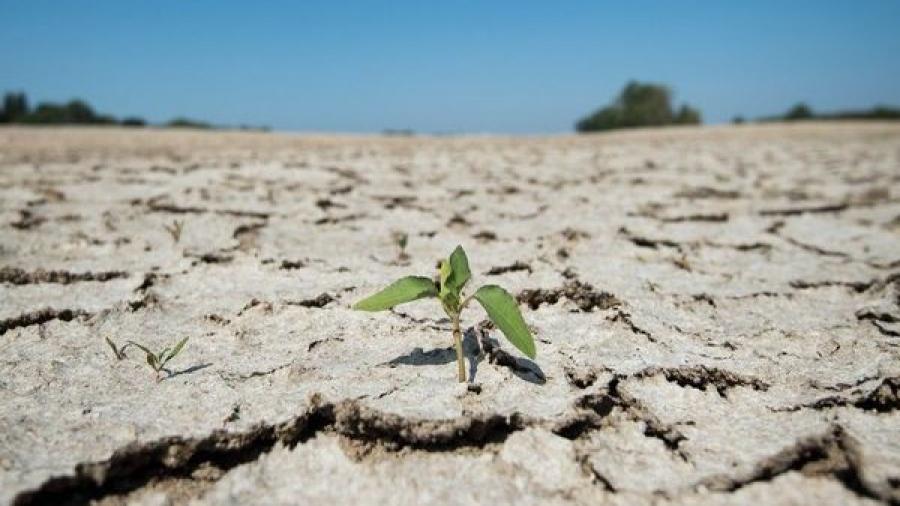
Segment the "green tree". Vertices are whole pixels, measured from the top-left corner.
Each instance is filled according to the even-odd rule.
[[[576,130],[582,132],[599,131],[620,128],[651,126],[660,126],[674,124],[700,124],[701,116],[699,111],[684,104],[677,113],[673,110],[671,90],[665,85],[632,81],[627,83],[613,103],[576,122]]]
[[[208,123],[183,117],[179,117],[173,119],[168,122],[165,126],[172,128],[183,128],[204,129],[208,129],[212,128],[212,125]]]
[[[142,127],[146,126],[146,122],[143,118],[137,117],[126,117],[121,120],[120,124],[123,126],[134,127]]]
[[[814,115],[812,109],[806,104],[801,102],[795,105],[784,115],[784,119],[789,121],[811,119]]]
[[[27,98],[24,92],[7,92],[4,97],[2,110],[0,108],[0,122],[17,122],[29,114],[29,110]]]
[[[702,119],[700,111],[685,104],[684,103],[675,116],[674,121],[676,124],[697,125],[702,123]]]

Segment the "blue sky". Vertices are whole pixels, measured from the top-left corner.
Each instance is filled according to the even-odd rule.
[[[678,100],[700,107],[707,122],[725,122],[737,114],[752,117],[780,112],[801,99],[820,110],[900,103],[900,1],[700,1],[454,1],[260,1],[0,0],[0,90],[26,90],[32,102],[82,97],[106,114],[142,116],[156,122],[181,114],[218,123],[268,125],[281,130],[365,132],[407,128],[422,132],[472,132],[547,133],[571,131],[574,120],[608,102],[630,78],[671,84]]]

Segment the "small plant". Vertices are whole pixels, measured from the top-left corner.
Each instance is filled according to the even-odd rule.
[[[175,243],[179,242],[181,237],[184,225],[184,220],[173,220],[172,225],[163,225],[166,230],[172,237]]]
[[[394,241],[398,248],[397,262],[401,264],[406,264],[409,260],[409,256],[406,250],[408,243],[408,234],[404,232],[397,231],[392,233],[392,237]]]
[[[127,343],[121,347],[117,346],[109,337],[105,337],[106,341],[112,350],[117,360],[121,361],[126,358],[125,350],[130,345]]]
[[[530,358],[535,359],[536,353],[533,338],[520,313],[515,300],[506,290],[496,285],[483,285],[469,296],[463,296],[462,290],[471,277],[467,256],[461,246],[457,246],[448,259],[441,261],[439,267],[439,280],[433,280],[427,277],[411,276],[401,278],[379,292],[356,303],[352,308],[364,311],[381,311],[390,309],[397,305],[423,298],[435,297],[439,299],[445,312],[452,322],[454,343],[457,357],[459,382],[466,382],[460,325],[461,314],[472,299],[477,300],[485,310],[488,316],[512,344]]]
[[[146,362],[155,372],[155,378],[158,383],[161,379],[160,372],[163,371],[167,363],[179,354],[188,340],[188,336],[184,338],[171,348],[167,347],[155,354],[146,347],[134,341],[129,341],[121,347],[118,346],[107,336],[106,341],[112,350],[117,360],[122,360],[127,357],[125,353],[126,349],[130,346],[134,346],[144,352],[146,356]]]

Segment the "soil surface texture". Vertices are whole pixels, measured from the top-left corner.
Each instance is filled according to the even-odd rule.
[[[201,505],[340,504],[605,504],[628,505],[809,504],[813,505],[900,504],[900,125],[835,122],[646,130],[587,136],[408,138],[75,128],[0,128],[0,504]],[[513,292],[536,339],[537,360],[526,359],[472,306],[464,316],[469,384],[458,384],[450,325],[435,300],[423,300],[380,313],[353,312],[350,305],[403,275],[435,275],[435,264],[460,243],[469,254],[474,286],[494,282]],[[129,347],[120,361],[107,342],[135,341],[157,351],[187,336],[188,343],[156,380],[140,349]],[[400,232],[410,238],[404,253],[396,241]]]

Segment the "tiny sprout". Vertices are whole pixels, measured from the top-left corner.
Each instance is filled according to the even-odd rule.
[[[134,341],[129,341],[121,347],[118,346],[107,336],[106,341],[112,350],[117,360],[123,360],[126,356],[125,351],[130,345],[138,348],[145,353],[147,363],[155,372],[157,382],[161,381],[160,372],[165,370],[165,365],[179,354],[188,340],[188,336],[180,341],[172,348],[166,347],[156,355],[146,347]]]
[[[127,343],[121,347],[119,347],[108,337],[106,337],[105,340],[112,350],[117,360],[121,361],[126,357],[125,350],[128,345]]]
[[[461,246],[457,246],[448,259],[439,263],[439,280],[418,276],[410,276],[399,279],[381,291],[356,303],[352,308],[364,311],[381,311],[390,309],[397,305],[428,297],[438,298],[445,312],[452,322],[454,342],[457,357],[459,382],[466,382],[466,376],[463,355],[460,322],[461,313],[472,299],[477,300],[485,310],[488,316],[512,344],[527,356],[533,359],[536,355],[534,342],[514,299],[506,290],[496,285],[483,285],[469,296],[463,297],[462,290],[471,277],[467,256]]]
[[[397,259],[398,263],[405,263],[409,261],[409,256],[406,250],[408,243],[408,234],[404,232],[393,232],[392,235],[393,239],[397,245],[399,250],[398,252]]]
[[[163,225],[166,230],[172,237],[175,243],[179,242],[181,237],[184,225],[184,220],[173,220],[172,225]]]

